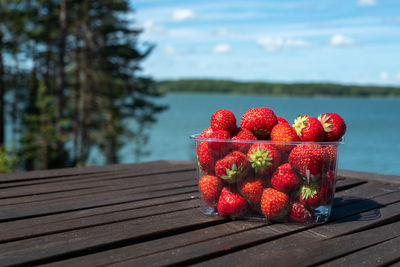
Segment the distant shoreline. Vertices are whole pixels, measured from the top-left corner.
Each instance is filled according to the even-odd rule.
[[[376,97],[393,98],[400,98],[400,87],[384,86],[372,86],[346,85],[331,83],[283,83],[261,82],[241,82],[229,80],[195,79],[182,79],[180,80],[168,80],[156,81],[156,86],[160,93],[197,93],[201,94],[205,93],[210,94],[264,95],[287,96],[302,96],[325,97],[361,97],[372,98]]]

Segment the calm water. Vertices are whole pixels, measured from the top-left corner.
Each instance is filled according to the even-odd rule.
[[[239,124],[241,115],[248,109],[254,107],[268,107],[273,109],[277,115],[286,118],[291,124],[297,115],[304,114],[315,116],[325,112],[337,112],[344,118],[347,124],[347,132],[345,136],[345,144],[341,145],[339,151],[339,168],[346,169],[400,175],[400,99],[316,98],[284,97],[256,96],[214,95],[169,94],[158,101],[170,105],[169,110],[160,115],[158,122],[151,130],[149,144],[144,148],[152,153],[148,156],[144,157],[140,161],[148,161],[161,159],[178,160],[194,160],[194,146],[193,141],[189,139],[190,135],[200,132],[208,126],[211,114],[221,108],[228,109],[234,112]],[[134,162],[131,155],[132,147],[126,145],[121,154],[124,163]]]

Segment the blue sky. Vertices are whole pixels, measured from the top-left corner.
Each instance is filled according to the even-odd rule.
[[[307,82],[335,82],[349,84],[400,85],[400,0],[307,0],[239,1],[235,0],[227,1],[209,0],[193,1],[143,0],[131,1],[134,10],[135,25],[144,29],[139,38],[140,42],[150,42],[156,44],[156,48],[141,65],[145,73],[157,79],[204,78],[229,79],[244,81]]]

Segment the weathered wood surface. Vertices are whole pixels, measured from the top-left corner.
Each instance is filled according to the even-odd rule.
[[[168,161],[147,162],[149,163],[117,165],[8,174],[0,176],[0,266],[20,265],[89,266],[107,265],[130,266],[164,266],[168,265],[237,266],[255,266],[272,264],[278,266],[320,265],[327,266],[375,266],[400,264],[400,176],[385,175],[339,170],[333,212],[329,222],[319,226],[292,224],[269,224],[262,222],[231,220],[218,217],[207,217],[198,211],[198,204],[195,163],[190,162]]]

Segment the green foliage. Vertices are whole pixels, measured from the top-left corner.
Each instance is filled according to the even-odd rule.
[[[230,94],[245,94],[268,95],[301,96],[321,96],[352,97],[400,97],[400,88],[396,87],[362,86],[325,83],[280,83],[258,82],[242,82],[223,80],[196,80],[188,79],[186,80],[167,80],[157,82],[157,86],[160,91],[164,93],[174,92],[175,93],[187,92],[194,93],[207,93]]]
[[[137,40],[141,30],[134,27],[130,16],[132,11],[128,0],[93,1],[63,0],[38,0],[28,1],[12,0],[6,1],[0,0],[0,59],[9,59],[0,61],[0,71],[0,83],[6,91],[1,91],[0,98],[5,99],[6,93],[13,96],[8,105],[9,114],[0,113],[0,119],[10,115],[13,126],[13,136],[18,143],[14,152],[20,156],[19,162],[24,169],[40,169],[87,165],[90,152],[95,148],[100,150],[107,163],[119,163],[119,151],[126,142],[134,142],[137,146],[132,153],[140,159],[142,145],[147,142],[147,132],[156,120],[158,114],[167,108],[152,102],[160,93],[151,78],[138,75],[140,63],[153,49],[153,45],[143,45],[139,48]]]
[[[17,156],[6,148],[2,146],[0,146],[0,174],[3,173],[7,173],[15,171],[17,167]]]

